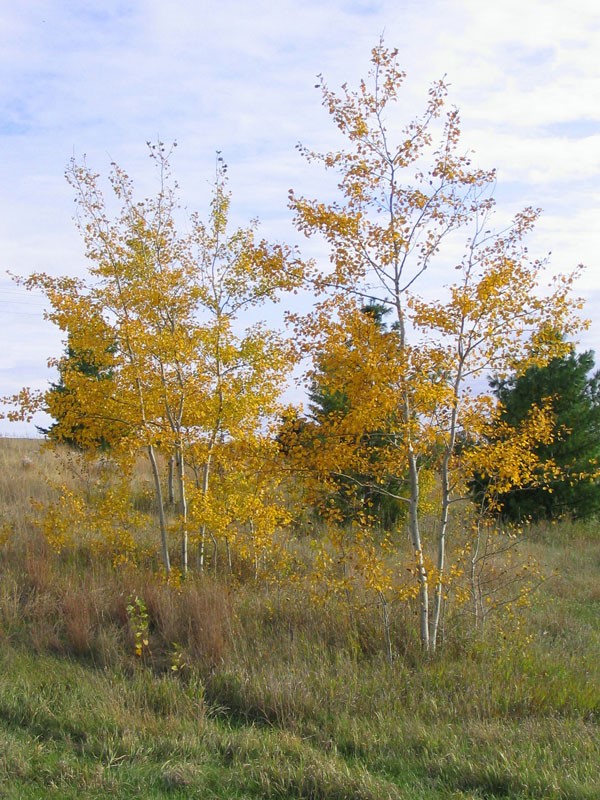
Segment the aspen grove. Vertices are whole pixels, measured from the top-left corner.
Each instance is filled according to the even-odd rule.
[[[482,562],[482,535],[499,511],[495,498],[512,487],[558,479],[558,467],[548,460],[541,470],[534,447],[555,437],[551,404],[535,406],[519,426],[504,430],[499,400],[482,386],[487,375],[518,375],[568,353],[568,340],[583,326],[572,291],[578,273],[546,278],[546,261],[530,257],[524,242],[541,212],[527,207],[499,230],[494,230],[494,172],[475,168],[462,148],[459,111],[446,105],[447,87],[442,80],[432,86],[423,112],[403,125],[394,123],[403,76],[396,52],[380,44],[373,49],[370,73],[355,91],[344,85],[338,94],[320,79],[323,104],[341,134],[340,149],[322,154],[300,146],[301,156],[337,175],[336,199],[310,199],[290,191],[289,204],[300,233],[321,238],[330,253],[330,263],[305,262],[294,248],[259,240],[255,225],[230,231],[226,167],[218,158],[208,221],[192,214],[183,236],[176,227],[180,210],[170,170],[171,153],[160,143],[149,148],[160,186],[155,198],[137,201],[130,177],[113,163],[109,182],[120,211],[111,216],[95,172],[72,161],[66,176],[74,190],[89,267],[86,279],[32,274],[22,282],[47,294],[48,316],[67,335],[69,347],[97,369],[79,370],[73,358],[57,359],[64,391],[24,392],[12,400],[21,416],[45,407],[56,421],[52,441],[76,438],[77,447],[95,457],[98,441],[125,475],[142,452],[152,474],[157,546],[167,576],[173,571],[174,541],[180,554],[178,572],[216,570],[219,557],[233,570],[235,558],[251,566],[254,579],[307,581],[315,594],[339,591],[351,602],[355,589],[381,607],[385,632],[396,603],[413,604],[422,649],[432,653],[441,644],[450,605],[470,607],[481,622],[481,568],[494,568],[491,553],[505,553],[504,544],[486,546]],[[314,419],[281,404],[282,389],[297,364],[311,364],[303,379],[345,402]],[[309,312],[288,314],[289,332],[284,335],[263,324],[244,326],[244,313],[302,289],[314,298]],[[388,496],[403,509],[391,525],[380,525],[373,496]],[[328,501],[342,480],[357,512],[348,520]],[[176,473],[176,509],[168,509],[168,464]],[[470,487],[479,477],[487,493],[474,504]],[[321,526],[307,522],[307,508],[317,510]],[[383,325],[365,307],[386,312]],[[395,655],[386,633],[389,659]]]
[[[150,155],[158,172],[160,189],[155,199],[136,202],[130,177],[114,163],[109,181],[121,208],[118,217],[111,219],[96,176],[86,165],[71,164],[66,176],[76,192],[80,226],[91,264],[88,281],[35,274],[25,280],[27,287],[44,290],[52,307],[47,316],[68,334],[70,348],[110,373],[106,381],[79,369],[66,357],[57,362],[66,391],[22,395],[24,411],[45,405],[59,423],[53,429],[53,440],[68,438],[84,450],[101,438],[108,446],[111,457],[127,472],[136,453],[144,450],[150,463],[156,503],[162,559],[166,573],[170,574],[169,524],[165,512],[165,482],[158,454],[176,467],[178,491],[178,536],[181,550],[180,571],[185,575],[189,564],[188,546],[190,524],[194,525],[200,569],[204,563],[208,520],[224,519],[215,506],[222,501],[211,485],[217,471],[223,484],[236,487],[236,520],[239,528],[258,515],[272,534],[279,515],[260,508],[259,498],[267,496],[264,486],[255,485],[264,472],[248,465],[262,454],[262,463],[273,446],[265,431],[265,420],[277,412],[279,394],[291,364],[289,344],[260,323],[240,331],[238,321],[245,310],[277,298],[279,292],[296,288],[302,277],[302,268],[292,250],[257,239],[253,227],[228,231],[229,197],[225,165],[218,159],[208,224],[193,214],[189,234],[179,237],[175,223],[177,200],[169,166],[169,154],[161,143],[150,146]],[[227,526],[213,524],[209,533],[214,541]]]

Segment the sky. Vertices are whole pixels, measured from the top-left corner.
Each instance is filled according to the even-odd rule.
[[[259,217],[264,235],[282,242],[299,243],[305,254],[326,261],[326,250],[296,234],[286,202],[289,188],[317,197],[324,181],[318,167],[307,165],[295,149],[298,142],[322,152],[336,142],[336,133],[314,84],[321,73],[331,88],[355,83],[368,72],[370,52],[383,34],[386,45],[399,49],[399,63],[408,75],[400,97],[399,112],[406,123],[423,109],[431,83],[444,76],[450,85],[449,101],[461,110],[464,147],[476,151],[472,161],[479,167],[498,169],[496,196],[500,219],[507,219],[526,206],[542,207],[544,213],[528,243],[532,256],[551,254],[550,271],[569,272],[581,262],[587,267],[577,289],[586,300],[585,314],[593,323],[580,339],[577,349],[594,349],[600,358],[600,13],[597,0],[497,0],[493,3],[468,0],[133,0],[0,0],[0,328],[0,397],[26,386],[43,389],[54,376],[46,362],[63,351],[61,333],[43,318],[44,298],[17,286],[8,275],[41,271],[56,275],[83,275],[86,268],[83,245],[73,221],[74,197],[63,173],[73,156],[105,176],[113,159],[129,172],[143,197],[155,187],[146,141],[178,142],[173,168],[186,207],[205,213],[218,150],[228,164],[236,222]],[[0,436],[35,435],[35,426],[0,420]]]

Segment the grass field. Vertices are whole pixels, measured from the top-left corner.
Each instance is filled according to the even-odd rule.
[[[356,616],[338,599],[314,606],[300,586],[274,587],[193,577],[179,587],[167,586],[151,568],[116,569],[84,551],[55,553],[31,527],[28,498],[51,497],[46,479],[57,466],[36,442],[0,440],[0,498],[4,524],[0,534],[0,797],[21,800],[39,798],[296,798],[347,799],[535,798],[600,799],[600,524],[562,523],[529,531],[523,546],[527,556],[536,558],[547,578],[523,613],[520,633],[491,625],[485,635],[456,634],[435,658],[424,658],[414,638],[411,607],[398,609],[393,620],[394,664],[387,663],[377,609]],[[135,656],[137,638],[147,639],[141,657]]]

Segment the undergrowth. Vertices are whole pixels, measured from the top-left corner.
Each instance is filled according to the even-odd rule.
[[[423,656],[414,635],[416,609],[408,603],[394,608],[391,626],[394,661],[388,663],[379,607],[331,598],[316,605],[302,583],[275,585],[197,575],[171,585],[150,565],[110,564],[82,547],[56,554],[28,524],[26,497],[3,486],[5,535],[0,546],[0,796],[13,799],[122,797],[283,798],[545,798],[591,800],[600,796],[600,658],[600,541],[597,524],[567,522],[529,530],[523,546],[542,566],[546,579],[521,615],[518,630],[492,624],[478,634],[459,624],[449,630],[445,647],[433,657]],[[6,477],[20,473],[31,492],[42,491],[35,469],[14,444],[0,450]],[[37,459],[35,448],[29,446],[28,458]]]

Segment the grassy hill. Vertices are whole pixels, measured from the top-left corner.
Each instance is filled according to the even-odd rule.
[[[576,525],[566,522],[524,532],[524,554],[537,559],[546,578],[514,627],[496,625],[477,635],[459,630],[435,658],[424,658],[414,638],[410,607],[397,612],[393,621],[394,663],[386,661],[379,609],[364,609],[360,615],[339,599],[314,604],[300,585],[256,585],[251,581],[192,577],[180,586],[168,586],[150,564],[133,568],[99,559],[85,544],[56,553],[33,526],[30,501],[53,497],[47,481],[62,465],[35,441],[0,440],[0,499],[3,522],[0,532],[0,797],[21,800],[32,798],[293,798],[349,799],[544,798],[587,800],[600,797],[600,524]]]

